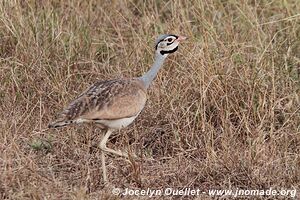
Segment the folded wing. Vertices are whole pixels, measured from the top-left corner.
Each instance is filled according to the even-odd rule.
[[[147,99],[146,94],[146,90],[143,85],[139,80],[135,79],[118,79],[116,80],[101,81],[97,82],[85,91],[72,102],[70,104],[60,115],[57,120],[50,124],[49,127],[55,127],[64,126],[72,123],[88,121],[113,120],[125,118],[129,118],[135,116],[143,109]]]

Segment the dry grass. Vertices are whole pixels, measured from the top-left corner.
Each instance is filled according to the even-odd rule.
[[[162,33],[179,33],[189,36],[189,41],[181,45],[178,53],[171,55],[149,91],[149,100],[145,109],[134,124],[112,137],[108,145],[116,149],[129,148],[141,157],[142,161],[127,161],[117,157],[108,157],[109,178],[116,187],[143,188],[189,187],[204,190],[216,188],[223,189],[235,188],[262,189],[275,188],[300,189],[300,71],[300,5],[298,1],[223,1],[202,0],[182,1],[95,1],[74,0],[60,1],[13,1],[0,2],[0,152],[0,194],[2,199],[117,199],[110,192],[103,189],[99,144],[101,133],[97,127],[85,125],[41,132],[62,108],[89,85],[97,80],[142,75],[153,62],[153,42],[156,36]]]

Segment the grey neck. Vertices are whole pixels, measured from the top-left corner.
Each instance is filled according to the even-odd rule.
[[[157,51],[155,55],[155,59],[154,63],[148,72],[143,75],[144,76],[139,77],[139,81],[140,79],[144,84],[146,88],[148,88],[153,80],[156,76],[160,68],[161,68],[164,61],[167,56],[168,55],[163,55],[158,52]]]

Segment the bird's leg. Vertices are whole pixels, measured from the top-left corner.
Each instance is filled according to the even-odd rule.
[[[106,171],[105,158],[105,153],[103,150],[101,153],[101,160],[102,164],[103,176],[104,183],[107,183],[107,175]]]
[[[122,156],[127,158],[129,157],[128,154],[123,152],[114,150],[106,147],[106,142],[107,144],[108,139],[112,133],[113,131],[110,129],[108,129],[108,130],[100,143],[100,146],[101,150],[106,152],[118,155],[118,156]]]

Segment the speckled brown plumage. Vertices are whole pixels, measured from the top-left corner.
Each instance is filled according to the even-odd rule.
[[[100,120],[114,120],[124,118],[128,118],[137,115],[143,108],[145,104],[146,100],[146,90],[141,81],[136,79],[117,79],[115,80],[101,81],[97,82],[90,87],[80,95],[72,102],[67,107],[59,116],[57,120],[50,124],[49,127],[55,127],[64,126],[71,123],[77,122],[77,120],[88,121],[86,122],[93,121],[99,123]]]

